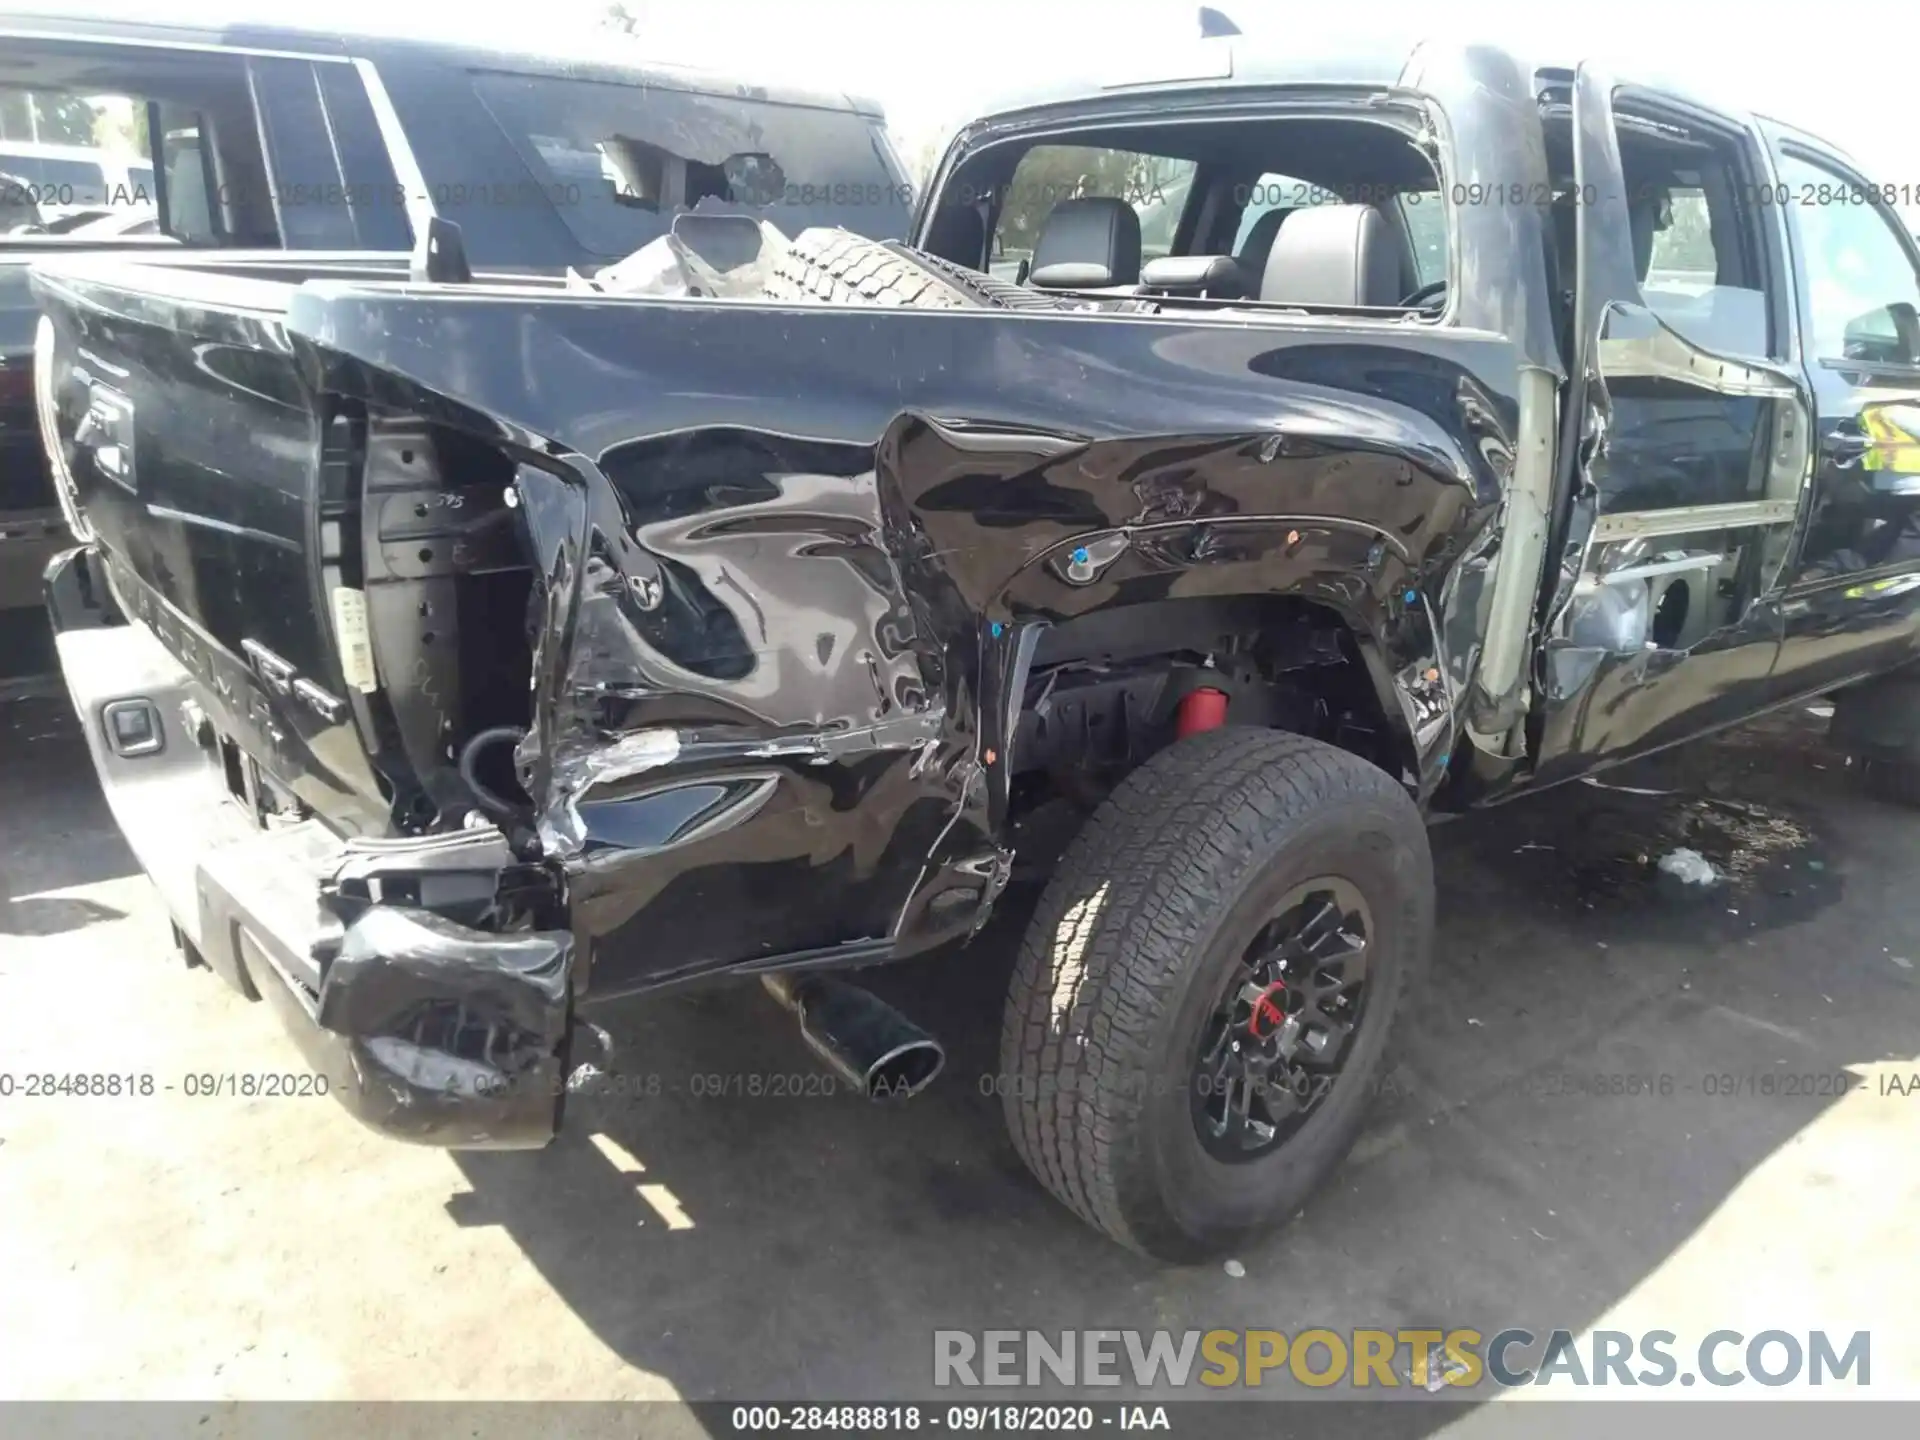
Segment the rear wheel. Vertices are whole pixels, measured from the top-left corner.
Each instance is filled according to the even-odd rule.
[[[1920,808],[1920,677],[1902,669],[1848,687],[1831,696],[1834,710],[1829,726],[1828,743],[1849,756],[1868,793],[1893,803]]]
[[[1910,808],[1920,809],[1920,762],[1910,758],[1893,759],[1857,754],[1853,757],[1867,793],[1877,798]]]
[[[1040,1181],[1084,1219],[1129,1247],[1165,1260],[1198,1260],[1295,1211],[1356,1138],[1407,986],[1424,964],[1432,933],[1433,883],[1423,820],[1393,777],[1351,754],[1293,734],[1227,727],[1175,744],[1133,772],[1079,834],[1047,889],[1024,944],[1008,1000],[1001,1046],[1007,1120],[1017,1149]]]

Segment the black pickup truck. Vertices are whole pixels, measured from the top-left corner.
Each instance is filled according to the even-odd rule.
[[[763,978],[838,1072],[871,1094],[910,1094],[940,1067],[939,1043],[843,974],[971,935],[1003,892],[1030,820],[1062,805],[1083,815],[1039,902],[1008,995],[999,1086],[1017,1147],[1043,1183],[1089,1222],[1150,1255],[1193,1257],[1292,1210],[1349,1146],[1434,927],[1427,815],[1505,801],[1814,694],[1837,693],[1839,739],[1900,779],[1920,760],[1913,679],[1920,583],[1920,257],[1879,190],[1835,149],[1788,127],[1584,69],[1535,69],[1492,47],[1276,64],[1216,41],[1176,80],[1085,88],[981,119],[954,139],[901,246],[815,229],[797,237],[759,300],[624,298],[518,286],[72,260],[36,274],[53,333],[41,389],[59,462],[92,538],[49,572],[61,662],[116,814],[171,905],[192,957],[273,1002],[358,1116],[394,1136],[449,1146],[540,1146],[554,1132],[569,1080],[602,1063],[593,1001],[693,982]]]
[[[349,262],[390,272],[435,215],[458,223],[470,264],[492,273],[592,271],[653,241],[686,210],[775,215],[781,225],[833,224],[882,238],[903,235],[910,215],[904,175],[886,140],[877,106],[847,96],[774,88],[695,71],[498,53],[436,42],[258,26],[219,28],[0,14],[0,98],[60,115],[87,114],[98,131],[117,118],[133,122],[138,180],[85,195],[51,169],[14,175],[0,153],[0,682],[54,668],[39,590],[47,560],[71,543],[34,420],[31,377],[38,310],[27,284],[29,266],[46,255],[112,251],[159,257],[275,258],[336,271]],[[105,215],[58,233],[37,222],[40,208],[70,207],[82,199],[105,202]]]

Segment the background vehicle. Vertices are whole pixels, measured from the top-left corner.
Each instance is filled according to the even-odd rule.
[[[42,218],[31,186],[23,179],[0,171],[0,235],[38,231],[41,227]]]
[[[783,253],[763,302],[620,298],[505,283],[402,284],[363,273],[72,260],[36,276],[53,328],[40,395],[92,540],[50,582],[63,668],[120,823],[206,963],[274,1003],[356,1113],[389,1133],[445,1145],[539,1145],[551,1134],[591,1001],[696,981],[767,976],[822,1054],[872,1092],[911,1093],[939,1066],[932,1037],[827,971],[888,960],[972,933],[999,897],[1028,823],[1050,807],[1079,811],[1012,980],[997,1083],[1017,1146],[1041,1182],[1092,1224],[1148,1254],[1189,1258],[1293,1210],[1350,1145],[1430,940],[1435,896],[1421,813],[1501,802],[1819,692],[1879,724],[1884,763],[1909,764],[1920,734],[1900,676],[1915,654],[1912,411],[1920,390],[1920,255],[1863,175],[1812,136],[1587,70],[1530,70],[1497,49],[1431,47],[1370,62],[1209,52],[1212,78],[1070,94],[981,119],[954,140],[903,248],[815,229]],[[1140,194],[1185,192],[1167,255],[1143,264]],[[1025,286],[984,273],[1013,222],[1033,233]],[[1037,224],[1011,208],[1033,163],[1068,183]],[[1698,201],[1707,239],[1677,250],[1676,215]]]
[[[43,217],[51,224],[72,215],[105,213],[115,210],[151,208],[155,187],[152,165],[140,159],[98,147],[0,139],[0,168],[35,190]]]
[[[80,212],[44,226],[46,233],[68,235],[81,240],[96,240],[117,236],[161,234],[157,213],[151,209],[124,208],[118,211],[97,209]]]
[[[0,116],[12,115],[22,95],[42,109],[48,125],[124,127],[159,167],[92,149],[0,140],[0,172],[24,167],[27,196],[52,195],[24,225],[76,217],[61,233],[0,234],[0,681],[53,669],[39,576],[67,537],[32,411],[31,355],[38,314],[25,280],[31,263],[45,254],[108,247],[406,256],[431,214],[458,218],[470,262],[492,272],[590,271],[656,238],[685,210],[777,213],[784,224],[836,224],[879,237],[904,233],[907,197],[877,109],[863,100],[743,84],[724,77],[483,51],[427,42],[254,27],[220,29],[0,15]],[[152,233],[131,206],[87,224],[92,206],[131,194],[151,200]],[[637,169],[616,186],[606,157],[617,152]],[[862,191],[859,203],[843,203],[850,184]]]

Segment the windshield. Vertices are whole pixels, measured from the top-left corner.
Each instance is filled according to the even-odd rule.
[[[854,112],[607,83],[486,72],[475,75],[475,89],[554,202],[567,228],[587,251],[611,259],[626,256],[667,231],[679,213],[743,214],[766,220],[791,237],[809,226],[840,226],[874,238],[900,238],[908,227],[909,183],[888,167],[876,123]]]

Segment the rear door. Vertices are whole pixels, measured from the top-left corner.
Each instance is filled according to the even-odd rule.
[[[1573,379],[1562,432],[1564,566],[1541,658],[1537,778],[1555,780],[1677,741],[1734,719],[1760,704],[1779,644],[1779,585],[1801,501],[1809,414],[1802,378],[1786,362],[1784,271],[1777,221],[1747,200],[1765,178],[1758,135],[1665,98],[1622,88],[1589,65],[1576,78],[1571,137],[1574,188],[1558,201],[1574,237]]]
[[[1899,664],[1913,655],[1920,632],[1920,371],[1920,255],[1899,217],[1849,163],[1806,139],[1775,128],[1771,133],[1777,162],[1778,192],[1793,245],[1804,365],[1816,404],[1816,477],[1808,525],[1793,561],[1784,610],[1785,638],[1776,680],[1782,694],[1809,693]]]

